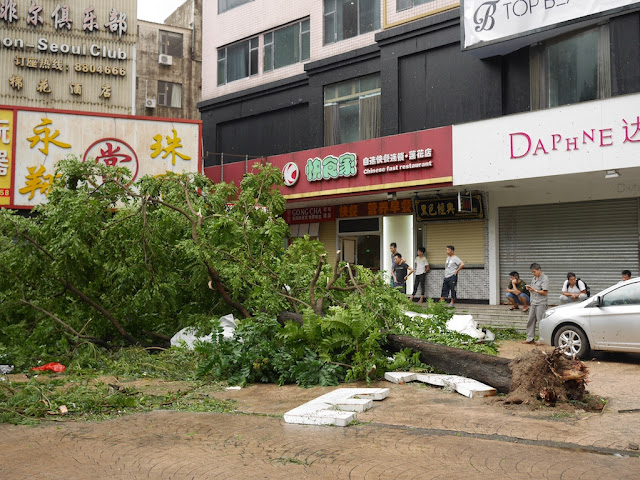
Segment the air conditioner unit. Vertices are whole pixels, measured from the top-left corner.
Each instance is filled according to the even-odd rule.
[[[160,54],[159,57],[159,61],[158,59],[159,64],[164,65],[172,65],[172,56],[164,54]]]
[[[145,102],[145,107],[148,108],[156,108],[156,99],[151,98],[147,98]]]

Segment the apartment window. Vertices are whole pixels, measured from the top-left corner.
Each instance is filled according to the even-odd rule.
[[[598,99],[611,97],[610,47],[609,24],[593,28],[532,46],[530,53],[531,99],[532,110],[548,108]]]
[[[258,55],[259,41],[258,36],[250,39],[218,50],[218,86],[253,75],[258,74]]]
[[[176,57],[182,58],[183,54],[183,34],[171,32],[159,30],[159,53]]]
[[[218,0],[218,12],[221,13],[234,8],[241,5],[249,2],[254,0]]]
[[[162,81],[158,81],[158,86],[157,101],[158,105],[177,108],[182,108],[182,85],[174,83]]]
[[[264,34],[263,39],[264,47],[263,70],[268,71],[310,59],[310,23],[308,19],[278,29]]]
[[[380,28],[380,0],[324,0],[324,43],[328,44],[376,30]]]
[[[325,87],[324,115],[325,141],[325,146],[340,144],[380,137],[381,111],[381,91],[379,74],[366,77]]]
[[[397,0],[397,11],[405,10],[420,5],[433,2],[435,0]]]

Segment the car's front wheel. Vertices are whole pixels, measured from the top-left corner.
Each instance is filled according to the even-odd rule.
[[[554,339],[554,345],[563,350],[568,357],[582,358],[587,355],[590,350],[589,340],[583,330],[574,325],[565,325],[556,332]]]

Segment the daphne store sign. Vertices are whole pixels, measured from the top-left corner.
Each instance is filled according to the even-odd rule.
[[[556,25],[563,24],[593,16],[601,16],[615,9],[622,9],[633,6],[637,7],[638,2],[629,0],[502,0],[464,0],[462,12],[463,16],[464,48],[473,48],[504,41],[513,37],[521,37],[542,30],[548,29]]]

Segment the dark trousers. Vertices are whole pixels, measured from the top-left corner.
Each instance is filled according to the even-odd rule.
[[[458,279],[457,275],[453,275],[450,277],[444,278],[441,294],[441,298],[446,298],[457,299],[456,287],[457,289],[457,279]]]
[[[415,296],[417,292],[419,286],[421,289],[421,296],[425,296],[426,276],[426,271],[425,273],[417,275],[416,274],[412,296]]]

